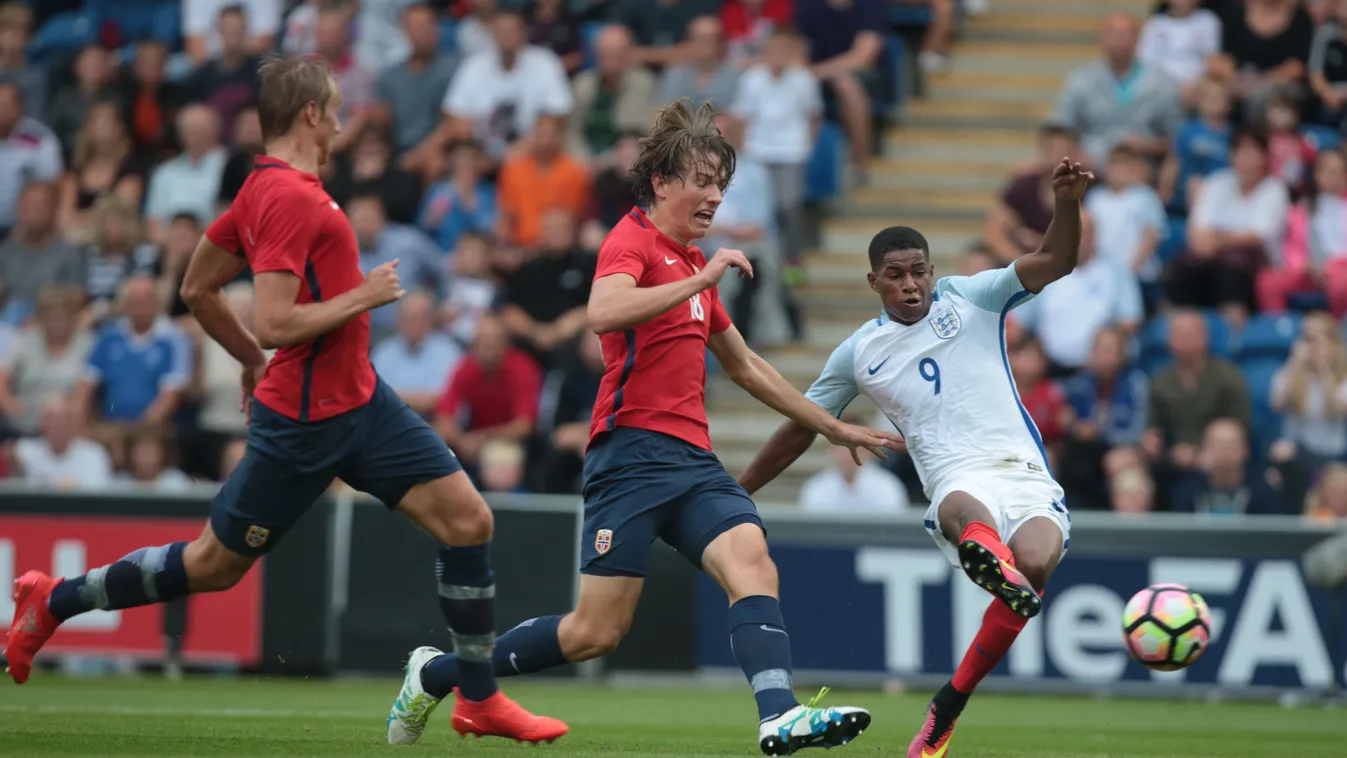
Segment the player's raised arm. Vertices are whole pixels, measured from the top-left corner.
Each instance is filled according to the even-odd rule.
[[[207,231],[192,255],[180,289],[180,294],[205,333],[218,343],[247,369],[258,369],[267,363],[267,357],[257,339],[239,320],[222,295],[222,289],[242,272],[247,263],[245,258],[224,246],[237,249],[238,243],[231,211],[226,211]]]
[[[708,346],[732,380],[760,401],[815,434],[822,434],[833,444],[850,448],[857,463],[861,462],[857,449],[864,448],[880,457],[886,457],[885,450],[904,450],[903,440],[897,435],[844,423],[824,408],[808,399],[787,382],[771,365],[749,348],[736,328],[731,323],[725,330],[710,335]],[[801,435],[790,435],[798,445]]]
[[[607,275],[602,275],[606,266],[604,260],[599,263],[600,277],[593,283],[587,309],[590,325],[597,334],[626,330],[657,317],[717,284],[726,270],[732,266],[751,276],[753,268],[741,251],[721,249],[708,261],[705,269],[688,278],[653,287],[643,288],[637,286],[637,278],[630,272],[619,270]]]
[[[1082,236],[1082,215],[1081,200],[1093,175],[1076,162],[1065,157],[1053,172],[1052,185],[1055,197],[1054,214],[1039,249],[1020,258],[1015,263],[1015,269],[1025,289],[1036,294],[1049,284],[1070,274],[1077,264]]]

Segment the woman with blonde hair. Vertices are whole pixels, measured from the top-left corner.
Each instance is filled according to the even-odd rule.
[[[1325,313],[1317,312],[1306,316],[1288,362],[1274,377],[1271,388],[1271,408],[1283,414],[1284,422],[1279,446],[1284,448],[1287,442],[1297,449],[1323,459],[1341,459],[1347,456],[1347,355],[1343,348],[1341,335],[1332,317]]]
[[[101,196],[112,194],[138,208],[144,191],[145,167],[134,153],[132,143],[116,103],[104,100],[91,106],[75,141],[70,169],[61,179],[58,217],[60,226],[68,240],[79,243],[87,242],[90,234],[88,211]]]
[[[1305,517],[1315,521],[1331,521],[1347,519],[1347,464],[1333,463],[1325,467],[1319,480],[1307,499],[1305,505]]]

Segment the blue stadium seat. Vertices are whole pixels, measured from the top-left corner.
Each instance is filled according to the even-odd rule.
[[[583,68],[588,69],[595,65],[595,44],[597,36],[607,22],[603,21],[590,21],[583,24],[582,29],[582,34]]]
[[[441,53],[456,53],[457,43],[455,28],[456,23],[452,18],[442,17],[440,21],[440,38],[438,48]]]
[[[1288,308],[1293,311],[1300,312],[1306,312],[1329,309],[1327,295],[1322,292],[1300,292],[1298,293],[1290,293],[1288,297]]]
[[[31,44],[30,53],[35,61],[41,62],[61,53],[77,50],[93,40],[96,28],[90,14],[84,10],[57,14],[46,21],[37,32]]]
[[[1138,337],[1139,348],[1138,367],[1148,374],[1152,374],[1167,365],[1172,359],[1167,344],[1168,318],[1162,315],[1154,318],[1144,327]],[[1211,350],[1214,355],[1224,358],[1230,357],[1233,338],[1228,326],[1217,312],[1205,312]]]
[[[847,148],[844,133],[837,124],[825,121],[822,125],[806,171],[805,202],[816,203],[833,198],[840,192],[842,183],[842,171],[845,164]]]
[[[890,23],[896,27],[925,27],[930,25],[933,19],[933,13],[930,7],[915,5],[893,5],[890,10]]]
[[[1343,135],[1337,130],[1329,127],[1310,125],[1302,128],[1302,133],[1311,143],[1317,151],[1335,150],[1343,145]]]
[[[1291,348],[1299,334],[1301,318],[1299,314],[1290,313],[1277,315],[1256,315],[1251,318],[1242,332],[1235,337],[1237,358],[1242,364],[1252,361],[1271,360],[1280,363],[1284,362],[1290,353]]]
[[[1186,218],[1180,217],[1169,217],[1164,237],[1158,243],[1156,255],[1162,263],[1167,263],[1184,251],[1186,244]]]
[[[1280,433],[1282,424],[1281,417],[1270,407],[1270,391],[1273,378],[1283,365],[1283,360],[1270,358],[1256,358],[1240,365],[1246,380],[1253,412],[1252,416],[1251,445],[1256,455],[1261,455]]]

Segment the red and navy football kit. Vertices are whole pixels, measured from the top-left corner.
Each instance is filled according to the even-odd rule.
[[[394,508],[412,486],[460,471],[460,464],[432,429],[377,377],[369,359],[369,316],[365,313],[308,342],[279,349],[255,390],[246,455],[212,503],[212,530],[231,551],[254,555],[269,551],[336,477]],[[351,290],[363,283],[357,242],[345,214],[324,190],[320,179],[270,156],[260,156],[232,205],[205,233],[213,244],[246,257],[254,273],[286,272],[300,280],[296,304],[318,303]]]
[[[732,326],[716,288],[710,288],[646,323],[600,336],[606,369],[594,407],[583,479],[585,518],[582,534],[582,573],[609,576],[644,576],[652,540],[661,539],[700,567],[702,551],[721,533],[742,523],[762,524],[752,500],[711,451],[705,404],[707,340]],[[615,226],[600,248],[595,279],[616,274],[629,274],[641,288],[652,288],[696,275],[707,263],[698,247],[680,245],[657,230],[639,209],[634,209]]]

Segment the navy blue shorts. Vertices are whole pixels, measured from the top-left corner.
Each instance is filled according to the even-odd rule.
[[[711,452],[671,436],[645,430],[619,427],[596,443],[587,453],[583,474],[584,520],[581,542],[581,573],[602,576],[645,576],[651,543],[658,537],[700,568],[703,551],[717,536],[745,522],[763,526],[756,507],[742,486],[726,472],[718,458]]]
[[[227,548],[243,555],[262,555],[271,549],[338,477],[355,489],[378,497],[388,508],[395,508],[412,487],[462,471],[460,463],[441,438],[380,378],[369,403],[337,416],[314,422],[300,423],[254,401],[245,456],[211,503],[210,527]]]

